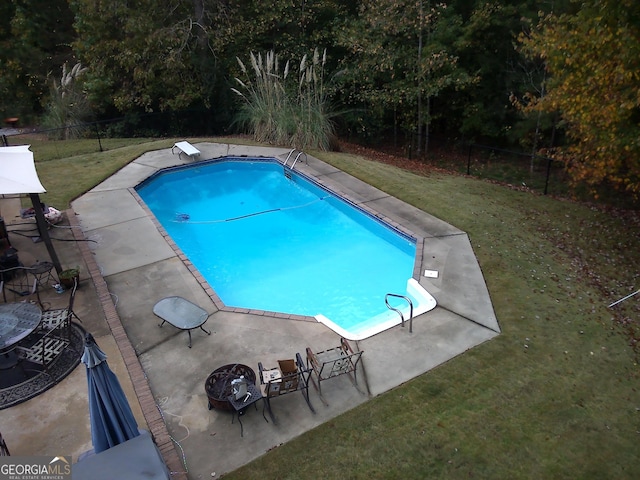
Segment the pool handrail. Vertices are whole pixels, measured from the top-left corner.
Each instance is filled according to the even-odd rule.
[[[409,332],[412,333],[413,308],[413,303],[411,299],[407,296],[398,294],[390,293],[385,294],[385,304],[389,309],[394,311],[400,315],[401,319],[401,326],[404,327],[405,320],[402,311],[390,305],[388,300],[390,296],[391,297],[400,298],[406,300],[408,303],[410,308],[409,321]]]
[[[307,155],[304,151],[300,150],[299,151],[295,148],[294,148],[289,151],[289,152],[286,158],[283,163],[283,167],[287,167],[287,163],[291,157],[294,152],[298,151],[298,153],[289,168],[292,170],[302,154],[303,155],[305,156],[305,160],[308,164],[308,159]]]

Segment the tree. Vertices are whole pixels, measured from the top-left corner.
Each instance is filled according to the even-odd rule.
[[[229,22],[225,36],[230,40],[227,45],[226,56],[233,58],[249,55],[251,51],[277,51],[292,58],[301,58],[308,52],[316,48],[326,48],[330,51],[334,50],[335,39],[333,33],[333,26],[340,19],[348,19],[354,14],[357,2],[347,2],[336,0],[296,0],[271,0],[267,9],[263,0],[229,0],[228,5]]]
[[[571,144],[553,153],[556,158],[563,161],[575,184],[586,184],[597,198],[608,188],[628,193],[636,200],[640,198],[640,5],[634,0],[591,0],[583,3],[575,15],[548,15],[541,18],[538,28],[529,36],[521,36],[523,51],[532,58],[540,57],[546,65],[548,80],[545,97],[532,96],[528,111],[560,112]]]
[[[4,115],[19,116],[28,121],[33,114],[39,112],[48,95],[49,75],[60,68],[63,63],[74,60],[71,45],[75,35],[73,28],[73,17],[66,0],[3,0],[0,9],[0,94],[3,98],[2,107]]]
[[[375,118],[381,126],[390,121],[420,138],[423,132],[427,132],[424,142],[425,147],[429,139],[428,127],[435,116],[429,105],[432,100],[448,89],[460,89],[465,87],[473,80],[460,66],[451,46],[460,26],[460,19],[443,4],[436,4],[428,1],[416,2],[407,0],[395,2],[383,2],[365,0],[361,2],[357,19],[343,23],[337,31],[338,42],[348,53],[342,63],[346,72],[342,88],[345,103],[356,107],[361,106],[367,113],[360,118],[362,129],[367,127],[364,117],[368,117],[368,122]],[[378,135],[380,130],[374,129],[370,135]],[[418,149],[422,149],[422,142],[418,141]]]
[[[213,26],[217,14],[224,15],[224,3],[197,1],[175,1],[169,9],[165,3],[152,0],[139,0],[133,9],[127,0],[114,0],[107,2],[96,2],[92,0],[71,0],[76,19],[75,24],[79,36],[74,47],[82,63],[88,67],[86,84],[94,104],[102,112],[114,107],[121,112],[143,111],[147,112],[183,109],[197,102],[207,105],[211,104],[212,82],[216,82],[214,44],[220,35]]]
[[[509,95],[518,81],[518,74],[513,71],[512,65],[518,62],[518,56],[513,47],[513,43],[521,27],[522,12],[512,5],[504,5],[505,2],[474,2],[469,11],[464,12],[464,21],[461,34],[455,41],[456,51],[464,68],[478,79],[475,84],[452,98],[452,116],[459,119],[458,128],[461,133],[469,138],[489,138],[495,140],[505,138],[509,127],[520,114],[509,103]]]

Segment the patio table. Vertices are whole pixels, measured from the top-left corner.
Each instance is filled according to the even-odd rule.
[[[157,316],[163,320],[160,327],[166,322],[179,329],[188,331],[189,339],[189,348],[192,348],[191,329],[199,328],[209,335],[212,333],[204,329],[203,325],[207,320],[209,316],[206,310],[179,296],[165,297],[154,305],[153,311]]]
[[[41,322],[42,314],[41,309],[35,304],[23,302],[0,304],[0,369],[10,368],[18,363],[17,356],[11,347],[26,337],[36,329]]]

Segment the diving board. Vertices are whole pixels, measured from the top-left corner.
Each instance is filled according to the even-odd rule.
[[[180,142],[176,142],[172,148],[172,154],[175,154],[175,148],[179,149],[178,150],[179,157],[182,152],[193,160],[200,156],[200,151],[195,147],[185,140]]]

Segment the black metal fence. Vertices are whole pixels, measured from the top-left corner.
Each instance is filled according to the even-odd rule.
[[[98,122],[90,124],[76,125],[63,128],[49,129],[22,129],[5,133],[1,136],[2,146],[30,145],[38,151],[38,160],[42,161],[51,160],[89,154],[111,150],[131,144],[131,140],[116,136],[107,129],[102,128]],[[147,138],[156,138],[156,135],[149,137],[138,137],[142,143]]]
[[[77,154],[83,154],[108,150],[122,146],[118,139],[129,138],[166,138],[210,136],[228,133],[223,125],[228,125],[227,119],[217,118],[215,112],[204,110],[183,110],[185,111],[137,114],[91,122],[76,124],[53,128],[29,128],[5,130],[1,137],[2,145],[6,146],[27,144],[34,140],[49,140],[53,141],[76,140],[81,140]]]
[[[466,174],[495,180],[532,189],[541,192],[545,195],[550,194],[562,194],[567,192],[568,186],[568,180],[561,163],[551,158],[529,153],[514,151],[473,143],[468,145]]]
[[[185,137],[210,136],[229,133],[214,125],[215,122],[207,120],[202,112],[185,111],[179,112],[137,115],[49,129],[12,129],[10,134],[5,134],[0,137],[4,146],[31,144],[45,140],[48,159],[68,157],[114,149],[129,144],[131,138],[152,139]],[[561,163],[548,157],[479,144],[470,143],[466,155],[466,174],[527,188],[541,193],[562,195],[568,193],[568,179]],[[462,173],[465,169],[461,155],[454,155],[457,160],[452,163],[445,161],[437,166],[453,169]],[[67,139],[74,139],[73,151],[69,151]]]

